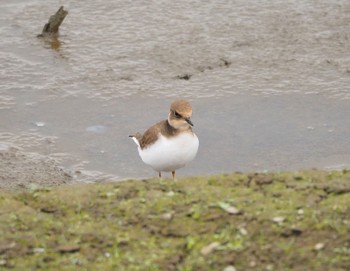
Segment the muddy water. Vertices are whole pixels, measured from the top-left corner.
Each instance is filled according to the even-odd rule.
[[[350,109],[350,29],[348,25],[350,18],[350,3],[346,1],[213,1],[117,1],[107,0],[63,1],[19,0],[0,4],[0,151],[9,153],[13,150],[21,151],[28,164],[36,155],[51,160],[78,179],[91,180],[110,178],[118,179],[155,175],[139,159],[135,144],[127,137],[131,132],[142,131],[155,122],[166,117],[169,104],[174,98],[183,97],[193,102],[195,130],[200,139],[200,150],[196,159],[191,165],[179,172],[179,176],[200,175],[232,171],[281,170],[313,167],[328,168],[350,167],[349,121]],[[61,28],[61,36],[56,40],[44,40],[36,38],[49,16],[57,10],[60,4],[70,11]],[[5,163],[11,163],[11,155],[3,155]]]

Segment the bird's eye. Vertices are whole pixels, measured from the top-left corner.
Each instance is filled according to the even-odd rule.
[[[178,113],[175,111],[174,110],[174,114],[176,118],[181,118],[182,116]]]

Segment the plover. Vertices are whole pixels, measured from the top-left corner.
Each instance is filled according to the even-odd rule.
[[[137,133],[134,135],[130,135],[138,147],[139,154],[143,162],[159,173],[160,179],[162,172],[172,172],[173,179],[175,179],[175,171],[180,168],[184,167],[188,163],[193,160],[197,153],[199,144],[198,138],[192,130],[193,124],[191,120],[192,112],[192,107],[189,102],[182,100],[176,100],[171,103],[168,118],[152,126],[143,134]]]

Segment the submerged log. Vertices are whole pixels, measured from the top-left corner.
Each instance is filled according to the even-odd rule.
[[[48,22],[44,27],[41,34],[37,36],[42,37],[48,34],[58,34],[59,28],[61,24],[65,18],[68,13],[68,11],[64,10],[64,8],[62,5],[55,14],[51,16],[50,17]]]

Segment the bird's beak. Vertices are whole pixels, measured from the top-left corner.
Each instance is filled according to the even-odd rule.
[[[194,126],[191,120],[189,119],[191,118],[186,118],[185,121],[192,126]]]

